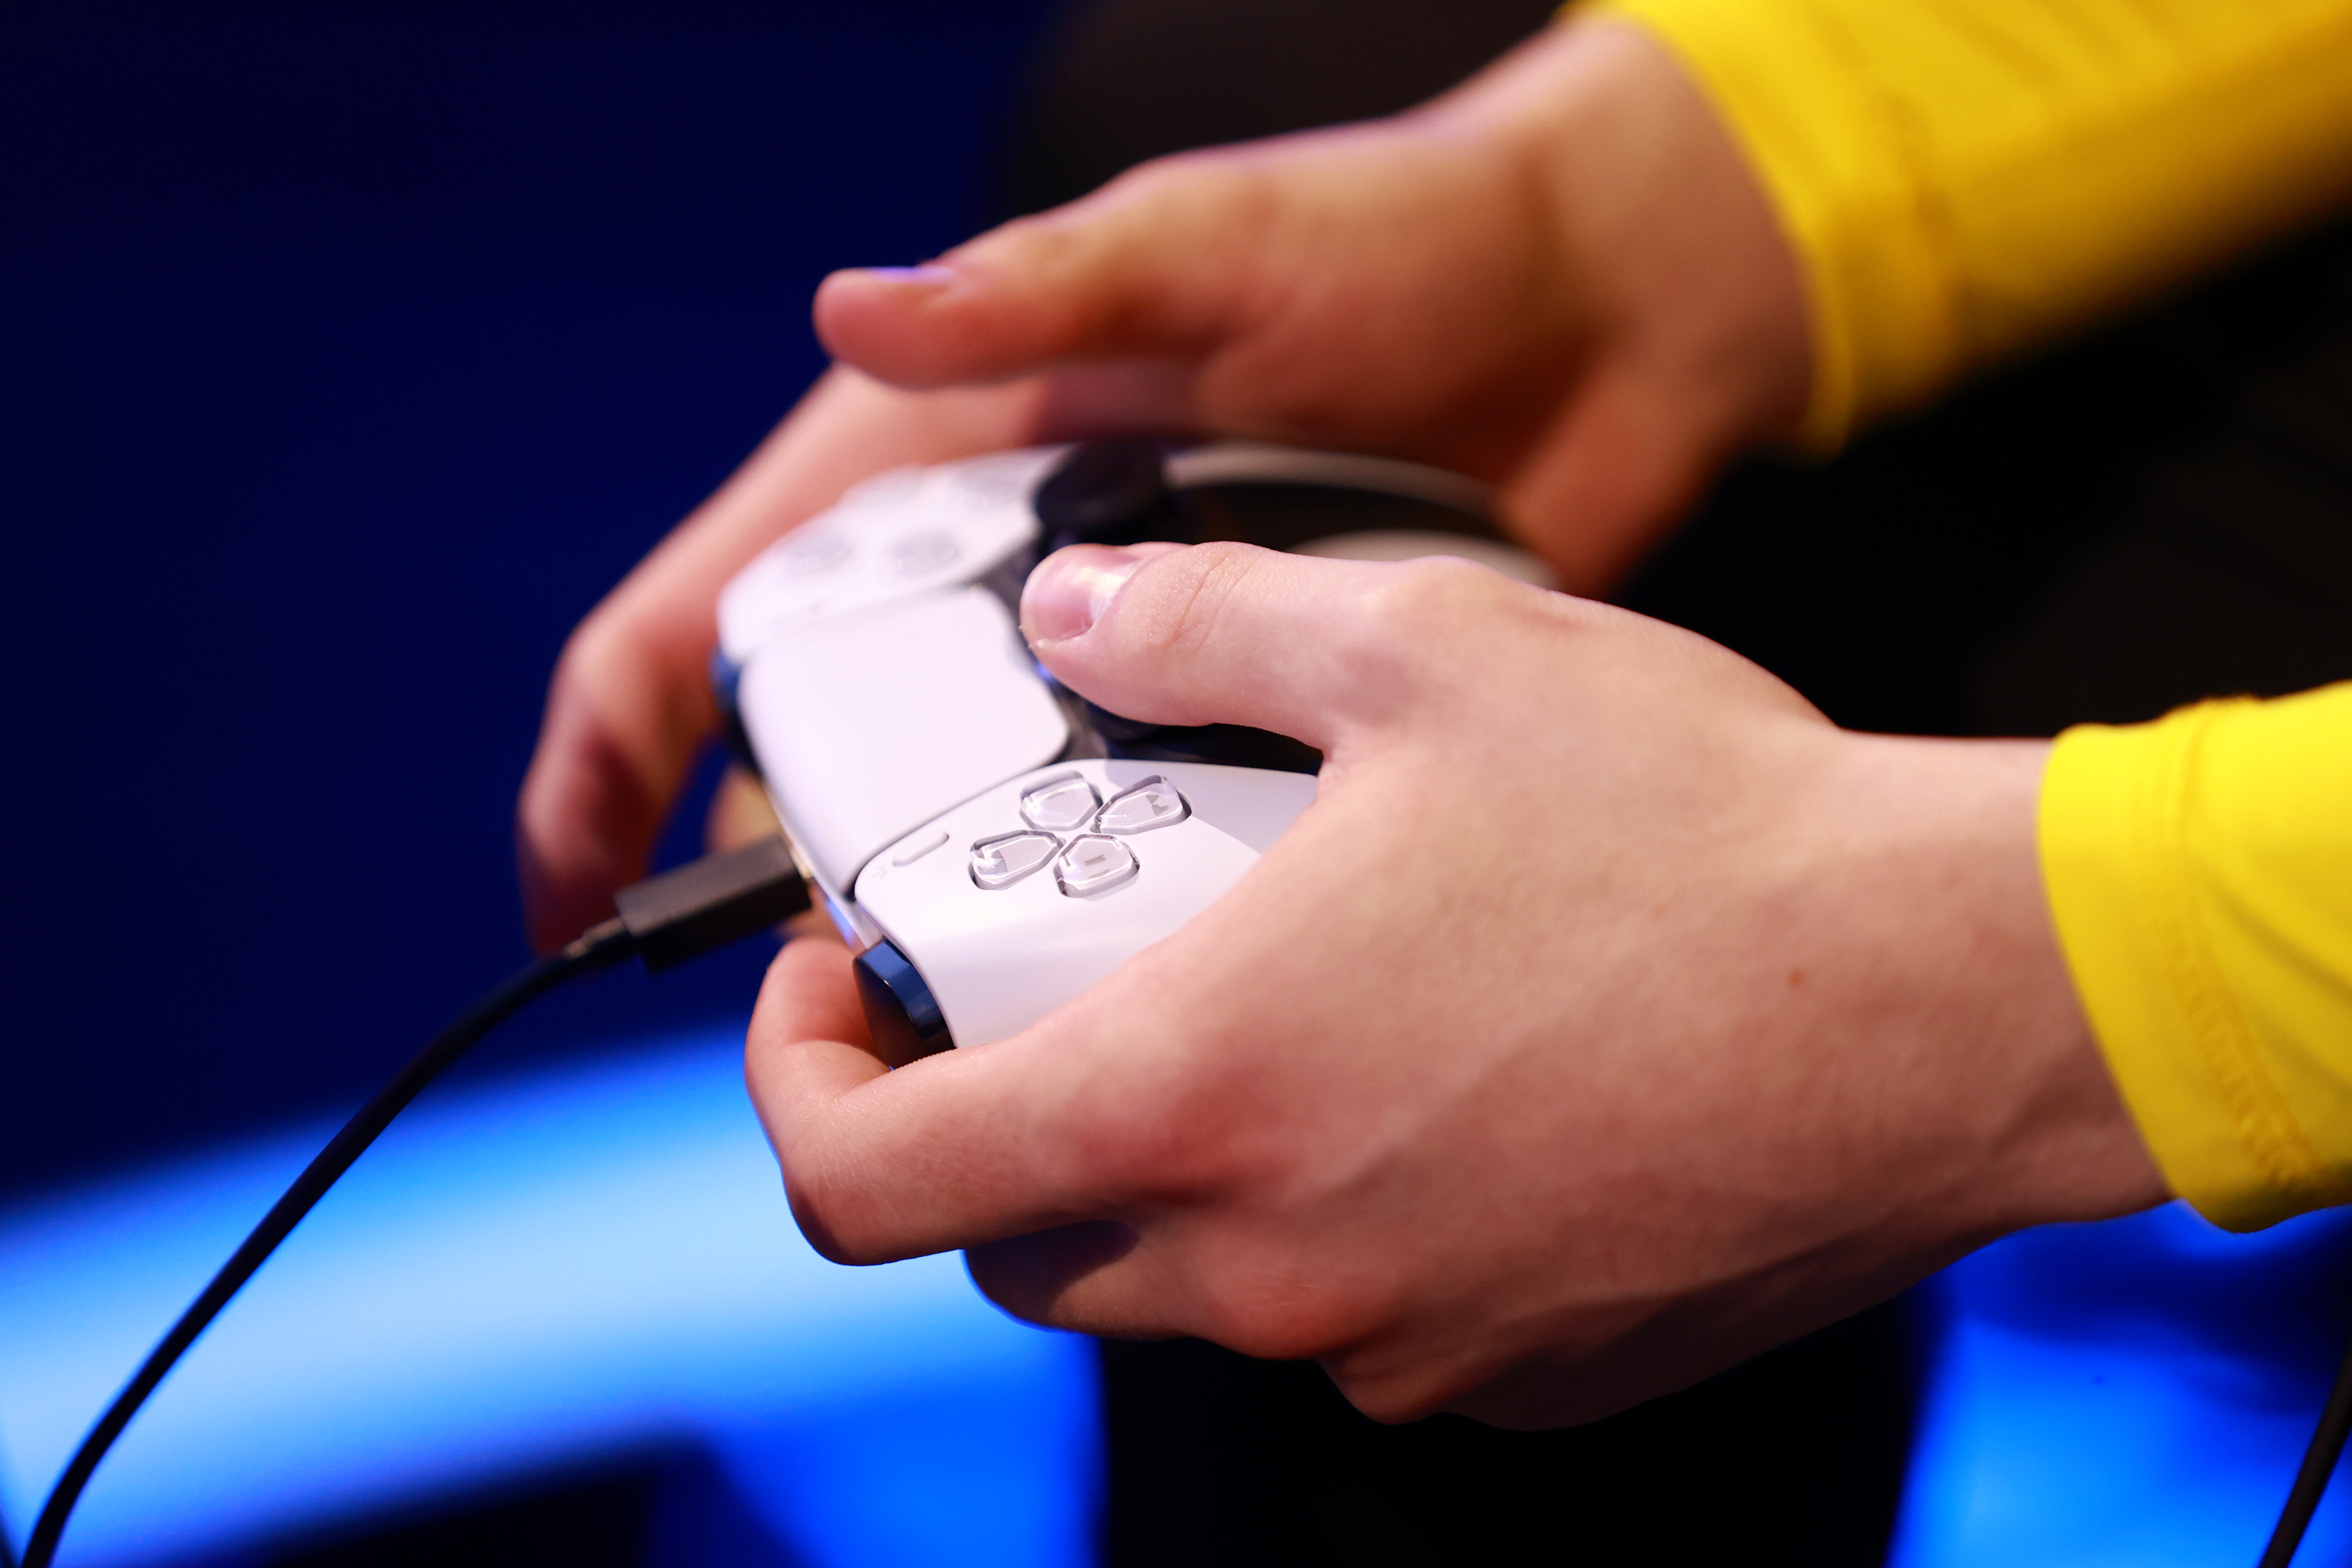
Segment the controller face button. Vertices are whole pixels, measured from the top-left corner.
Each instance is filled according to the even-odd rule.
[[[1098,835],[1085,835],[1072,839],[1055,862],[1056,881],[1065,896],[1082,897],[1117,887],[1135,877],[1139,868],[1135,856],[1125,845],[1113,838]]]
[[[1180,792],[1162,776],[1153,775],[1112,797],[1097,815],[1094,825],[1097,831],[1125,835],[1142,833],[1182,822],[1190,816],[1189,805]]]
[[[949,836],[944,829],[940,829],[902,845],[890,858],[892,867],[905,867],[924,857],[946,843]]]
[[[914,577],[935,572],[954,563],[961,552],[956,540],[945,530],[929,529],[903,536],[888,546],[887,556],[891,566],[900,576]]]
[[[822,575],[836,570],[846,563],[855,552],[851,542],[838,534],[821,532],[793,544],[782,555],[784,570],[791,575],[800,577]]]
[[[984,890],[994,890],[1008,887],[1039,869],[1054,857],[1060,842],[1049,834],[1024,831],[982,839],[971,845],[969,869],[972,882]]]
[[[1019,798],[1022,818],[1034,827],[1055,831],[1068,831],[1084,827],[1094,816],[1101,801],[1090,784],[1077,774],[1067,774],[1033,785]]]

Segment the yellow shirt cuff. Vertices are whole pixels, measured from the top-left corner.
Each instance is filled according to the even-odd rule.
[[[1811,329],[1813,382],[1799,440],[1822,453],[1842,443],[1863,409],[1917,401],[1950,377],[1958,349],[1948,260],[1935,241],[1928,191],[1874,97],[1869,79],[1835,36],[1803,7],[1746,0],[1596,0],[1580,16],[1615,15],[1642,24],[1665,43],[1705,88],[1761,182],[1804,272]]]
[[[2170,1187],[2220,1226],[2245,1230],[2352,1198],[2352,683],[2281,700],[2202,703],[2147,726],[2074,728],[2058,739],[2043,784],[2039,830],[2045,881],[2059,937],[2082,1002],[2126,1103]]]
[[[1815,382],[1802,432],[1809,447],[1833,448],[1859,421],[1923,403],[1961,374],[2042,343],[2200,272],[2330,207],[2352,189],[2352,0],[1597,0],[1576,13],[1634,20],[1665,43],[1705,88],[1759,176],[1804,268],[1812,319]]]

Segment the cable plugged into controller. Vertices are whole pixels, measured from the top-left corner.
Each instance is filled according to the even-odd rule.
[[[777,925],[811,907],[811,896],[782,838],[772,837],[738,850],[714,855],[625,889],[614,898],[618,914],[495,987],[438,1035],[352,1118],[282,1195],[157,1345],[86,1436],[43,1504],[20,1568],[50,1568],[71,1512],[100,1461],[152,1392],[222,1310],[338,1180],[421,1090],[487,1034],[536,999],[579,976],[608,969],[635,955],[652,973]],[[4,1528],[0,1528],[0,1566],[18,1568]]]
[[[778,924],[811,908],[809,891],[782,837],[772,836],[740,849],[710,856],[625,889],[616,895],[617,922],[626,933],[632,951],[648,973],[657,973]]]

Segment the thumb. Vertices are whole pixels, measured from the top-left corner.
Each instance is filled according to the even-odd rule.
[[[813,309],[817,333],[834,356],[901,387],[925,387],[1005,379],[1070,361],[1129,357],[1192,358],[1235,333],[1256,268],[1260,225],[1236,223],[1264,175],[1228,159],[1180,158],[1148,166],[1068,206],[1001,226],[925,267],[836,271],[820,285]]]
[[[1511,586],[1500,576],[1461,562],[1363,563],[1293,556],[1234,542],[1180,547],[1162,543],[1123,547],[1073,545],[1047,558],[1029,578],[1022,600],[1023,629],[1042,663],[1069,688],[1113,712],[1150,723],[1194,725],[1225,721],[1274,731],[1329,752],[1355,728],[1387,718],[1416,700],[1426,679],[1408,628],[1431,610],[1430,596]]]

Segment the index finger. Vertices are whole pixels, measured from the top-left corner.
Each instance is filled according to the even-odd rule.
[[[1022,384],[914,395],[884,386],[853,371],[835,370],[824,378],[728,481],[670,534],[587,617],[566,646],[551,687],[541,734],[517,806],[518,864],[532,942],[549,951],[610,913],[613,891],[641,875],[660,826],[718,716],[708,686],[719,593],[725,581],[770,542],[835,500],[853,482],[892,466],[945,460],[1026,440],[1043,416],[1047,389]]]

